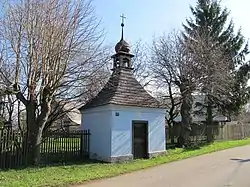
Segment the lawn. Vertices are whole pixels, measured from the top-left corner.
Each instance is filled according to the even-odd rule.
[[[10,187],[39,186],[62,186],[72,184],[77,184],[96,179],[115,176],[121,174],[143,169],[170,162],[192,157],[205,154],[210,153],[221,150],[250,144],[250,139],[246,139],[244,140],[233,141],[223,142],[218,142],[199,148],[201,149],[189,150],[177,149],[168,151],[168,155],[147,160],[137,160],[126,163],[118,164],[109,164],[93,163],[77,165],[65,166],[58,166],[39,168],[31,168],[20,170],[16,170],[0,171],[0,186],[2,187],[6,186]]]

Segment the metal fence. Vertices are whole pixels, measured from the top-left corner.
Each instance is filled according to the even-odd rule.
[[[40,162],[45,165],[48,164],[61,162],[66,163],[78,161],[82,160],[88,157],[89,153],[89,139],[90,133],[88,129],[83,131],[69,132],[48,132],[43,135],[42,143],[40,147],[40,151],[41,157]],[[0,130],[0,169],[5,169],[18,167],[27,166],[27,155],[28,151],[27,134],[23,134],[19,132],[7,129],[2,129],[4,130]]]

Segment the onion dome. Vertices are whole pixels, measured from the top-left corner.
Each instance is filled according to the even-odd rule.
[[[116,44],[115,49],[116,53],[123,52],[129,53],[130,51],[130,47],[128,43],[124,40],[123,39],[123,38]]]

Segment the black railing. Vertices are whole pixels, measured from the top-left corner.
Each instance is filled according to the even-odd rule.
[[[90,133],[88,129],[83,131],[67,132],[48,132],[44,133],[42,138],[42,142],[40,146],[40,163],[44,165],[54,163],[69,163],[86,159],[89,155],[89,139]],[[25,133],[23,134],[19,132],[8,129],[2,129],[0,132],[0,169],[5,169],[19,167],[27,166],[27,159],[28,147],[27,134]]]

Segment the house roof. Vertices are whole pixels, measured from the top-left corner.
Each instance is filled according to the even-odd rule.
[[[66,113],[66,114],[71,121],[78,125],[82,124],[81,123],[81,115],[80,111],[75,107],[78,107],[74,104],[69,102],[70,103],[66,103],[63,107],[63,109]]]
[[[110,104],[141,107],[158,108],[164,108],[166,107],[160,105],[160,102],[150,95],[135,78],[134,76],[131,68],[124,68],[120,67],[120,68],[115,69],[109,80],[104,87],[99,93],[98,95],[91,100],[88,101],[84,106],[79,109],[82,110],[99,106]]]

